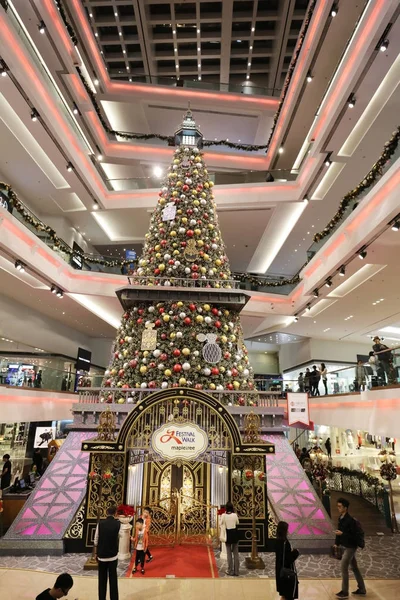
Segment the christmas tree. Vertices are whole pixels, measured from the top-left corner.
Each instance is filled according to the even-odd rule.
[[[152,216],[138,268],[132,279],[132,288],[119,293],[121,302],[126,309],[113,349],[113,358],[104,380],[103,387],[154,389],[173,387],[193,387],[197,389],[224,391],[251,391],[254,387],[252,373],[243,339],[239,313],[248,299],[245,293],[236,291],[224,245],[221,237],[213,191],[213,187],[201,152],[202,137],[188,109],[181,127],[175,134],[176,150]],[[225,395],[223,401],[242,404],[246,401],[240,394]],[[130,293],[145,286],[148,291],[144,301],[137,296],[129,301]],[[124,403],[126,395],[122,394],[116,401]],[[103,401],[109,401],[109,397],[104,389]]]

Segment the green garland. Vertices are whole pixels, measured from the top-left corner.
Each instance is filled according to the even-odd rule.
[[[398,146],[400,138],[400,127],[392,134],[391,139],[385,143],[381,156],[358,185],[344,196],[341,201],[335,215],[328,223],[323,230],[315,234],[313,238],[313,242],[318,242],[330,234],[343,219],[346,210],[352,202],[355,202],[363,192],[371,187],[382,176],[384,167],[396,150]],[[356,208],[356,203],[353,208]]]
[[[316,0],[312,0],[308,8],[301,33],[298,40],[298,44],[288,70],[277,111],[274,116],[272,129],[267,144],[259,145],[234,143],[227,140],[204,140],[203,147],[218,146],[223,146],[234,149],[250,152],[254,152],[262,150],[268,151],[287,93],[293,74],[313,13],[316,4]],[[94,94],[83,75],[79,67],[76,67],[77,72],[91,101],[97,115],[103,127],[108,134],[115,135],[127,140],[141,140],[158,139],[166,142],[171,146],[175,145],[173,136],[166,136],[159,134],[141,134],[129,132],[122,132],[111,129],[108,125],[103,116]],[[77,36],[64,11],[61,6],[62,0],[55,0],[58,9],[65,26],[75,46],[78,44]]]
[[[338,473],[344,476],[356,477],[360,480],[364,481],[369,485],[377,488],[384,491],[384,486],[378,478],[371,475],[355,469],[350,469],[346,467],[330,467],[328,470],[328,477],[332,477],[333,473]]]
[[[247,282],[253,285],[260,287],[280,287],[288,285],[297,285],[301,280],[299,275],[297,274],[291,278],[288,278],[276,280],[272,280],[265,277],[258,277],[250,274],[244,273],[233,273],[234,279],[243,283]]]
[[[87,263],[97,264],[108,267],[118,267],[134,263],[136,261],[130,260],[108,260],[74,250],[61,239],[52,228],[35,217],[25,208],[24,204],[20,201],[10,185],[0,181],[0,190],[4,190],[7,192],[12,208],[15,208],[22,217],[24,221],[36,229],[36,231],[46,233],[51,239],[55,247],[70,256],[73,255],[78,255]]]

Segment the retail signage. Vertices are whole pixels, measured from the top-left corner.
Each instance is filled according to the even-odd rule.
[[[83,259],[81,255],[82,254],[84,253],[82,248],[75,242],[73,242],[73,252],[71,256],[70,262],[72,267],[78,270],[82,270],[83,264]]]
[[[48,448],[49,442],[54,439],[55,439],[56,435],[56,428],[51,426],[52,427],[37,427],[35,433],[34,444],[34,448]]]
[[[309,400],[307,393],[295,393],[287,392],[287,404],[288,424],[289,426],[296,423],[301,423],[308,426],[310,425]]]
[[[126,260],[132,260],[132,261],[136,260],[137,256],[137,255],[136,251],[132,250],[126,250]]]
[[[12,213],[12,203],[10,203],[10,201],[8,197],[4,192],[0,191],[0,209],[4,209],[9,212]]]
[[[206,432],[195,424],[189,422],[184,424],[180,423],[169,422],[158,429],[152,434],[151,443],[152,448],[158,455],[167,460],[176,460],[180,459],[189,460],[193,460],[206,451],[208,446],[209,441]]]
[[[91,365],[91,361],[92,353],[88,350],[86,350],[82,348],[78,348],[77,361],[76,367],[78,371],[82,370],[88,372],[90,371]]]

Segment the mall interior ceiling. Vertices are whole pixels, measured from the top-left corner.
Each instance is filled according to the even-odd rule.
[[[0,3],[0,232],[0,336],[7,352],[13,342],[71,356],[78,344],[105,348],[96,362],[105,366],[122,311],[114,291],[126,284],[126,276],[142,250],[151,215],[174,154],[174,135],[189,105],[204,140],[204,156],[212,181],[222,234],[232,269],[251,296],[242,314],[245,336],[259,351],[278,350],[282,345],[303,343],[307,338],[366,347],[377,332],[392,346],[400,345],[399,279],[399,191],[400,9],[397,0],[267,0],[209,2],[161,0],[14,0]]]

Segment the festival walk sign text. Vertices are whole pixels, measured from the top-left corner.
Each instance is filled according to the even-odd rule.
[[[205,452],[208,446],[208,438],[206,432],[193,423],[177,423],[171,422],[162,426],[153,433],[151,441],[151,445],[154,451],[163,458],[169,460],[176,460],[180,459],[189,460],[193,460]]]

